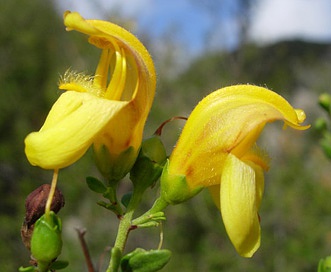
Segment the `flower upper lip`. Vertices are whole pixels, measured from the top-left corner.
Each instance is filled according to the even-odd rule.
[[[43,126],[39,132],[34,132],[28,135],[25,140],[26,147],[25,152],[31,164],[47,169],[56,169],[65,167],[73,163],[81,157],[93,143],[97,151],[104,145],[110,153],[119,155],[131,146],[135,154],[131,155],[131,159],[135,158],[142,140],[143,129],[155,95],[156,78],[154,64],[147,50],[134,35],[114,24],[100,20],[84,20],[77,11],[72,13],[68,11],[64,15],[64,22],[68,30],[75,30],[88,35],[90,43],[102,49],[101,57],[94,76],[87,76],[68,71],[60,82],[59,88],[67,91],[62,94],[51,110]]]
[[[209,179],[205,171],[209,168],[211,157],[213,158],[214,164],[218,164],[216,168],[220,172],[214,177],[217,182],[221,169],[222,161],[229,152],[241,157],[251,148],[258,138],[265,124],[269,122],[273,122],[277,120],[283,120],[285,124],[293,128],[302,130],[310,127],[309,125],[301,126],[305,116],[302,110],[295,109],[283,98],[276,93],[261,87],[249,85],[238,85],[228,87],[215,91],[202,100],[192,112],[185,126],[178,142],[170,158],[169,172],[185,174],[186,169],[194,169],[195,174],[201,170],[202,179],[193,178],[192,184],[198,185],[198,183]],[[206,154],[205,160],[200,159],[202,154]],[[182,159],[188,154],[190,154],[186,159]],[[212,175],[217,174],[214,171]]]

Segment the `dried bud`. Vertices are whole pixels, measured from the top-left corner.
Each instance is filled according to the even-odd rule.
[[[48,184],[43,184],[32,192],[27,196],[25,204],[26,212],[24,221],[21,230],[21,234],[22,240],[25,246],[30,250],[30,242],[35,222],[45,213],[45,208],[47,200],[51,186]],[[56,213],[63,207],[65,203],[63,195],[59,189],[56,189],[54,195],[51,205],[51,210]]]
[[[25,206],[26,210],[25,221],[28,226],[30,226],[36,222],[45,212],[45,208],[47,200],[51,186],[48,184],[43,184],[28,195],[26,199]],[[51,210],[57,213],[64,205],[64,198],[62,192],[58,189],[56,189],[54,195],[51,205]]]

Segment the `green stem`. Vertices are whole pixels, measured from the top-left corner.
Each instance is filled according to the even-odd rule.
[[[114,246],[111,252],[110,260],[108,268],[105,272],[117,272],[119,267],[121,257],[122,257],[130,230],[131,230],[132,222],[133,215],[136,208],[140,202],[142,195],[142,193],[137,190],[134,190],[132,197],[129,204],[127,208],[127,211],[121,218]]]
[[[113,186],[111,186],[107,188],[107,194],[103,196],[105,196],[108,200],[109,198],[110,203],[112,204],[113,210],[116,214],[117,216],[121,216],[123,215],[123,211],[119,202],[117,198],[117,193],[116,189],[117,185]]]
[[[154,203],[150,210],[149,210],[142,215],[132,221],[133,226],[134,225],[138,225],[144,223],[150,219],[153,215],[158,213],[164,210],[169,204],[168,202],[167,202],[160,196]]]
[[[131,225],[131,221],[134,211],[135,210],[132,210],[124,215],[121,220],[119,226],[117,236],[115,242],[114,247],[111,252],[110,262],[108,267],[107,272],[117,272],[118,270],[119,265],[125,246],[130,229]]]
[[[49,269],[50,263],[48,262],[40,262],[39,260],[38,265],[38,270],[36,271],[41,272],[45,272],[49,271]]]

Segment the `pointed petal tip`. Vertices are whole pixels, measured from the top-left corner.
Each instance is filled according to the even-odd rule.
[[[99,32],[90,24],[77,12],[65,11],[63,15],[64,24],[66,27],[66,29],[67,31],[76,30],[86,34],[91,35]]]
[[[293,123],[294,122],[286,121],[285,119],[285,123],[284,127],[285,129],[288,125],[289,126],[295,129],[300,130],[306,130],[310,128],[311,127],[310,123],[309,125],[301,125],[306,119],[306,115],[304,111],[305,110],[299,109],[294,109],[295,112],[297,117],[297,122]]]

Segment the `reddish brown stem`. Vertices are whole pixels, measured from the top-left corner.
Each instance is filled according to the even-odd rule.
[[[97,272],[94,269],[94,268],[89,252],[88,247],[84,238],[84,236],[86,232],[86,230],[84,230],[77,228],[76,230],[78,234],[78,236],[81,246],[83,250],[83,252],[87,266],[88,270],[88,272]]]
[[[161,136],[163,127],[168,123],[174,120],[182,119],[183,120],[187,120],[187,117],[176,116],[174,117],[173,117],[163,122],[159,127],[154,133],[154,135],[156,135]]]

